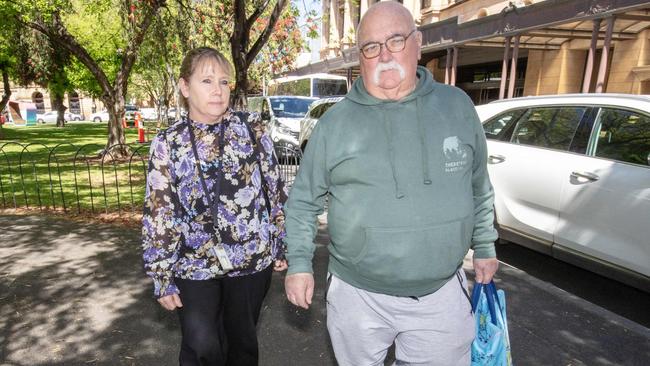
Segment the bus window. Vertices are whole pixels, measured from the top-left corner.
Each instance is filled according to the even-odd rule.
[[[313,86],[314,90],[313,95],[315,97],[320,97],[341,96],[347,94],[347,81],[339,79],[326,79],[314,78],[313,81]]]
[[[292,76],[275,79],[269,82],[268,91],[268,95],[304,96],[309,97],[324,97],[345,95],[347,92],[347,80],[341,76],[325,74],[314,74],[302,76]]]

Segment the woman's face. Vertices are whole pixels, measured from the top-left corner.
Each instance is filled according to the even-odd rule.
[[[211,124],[219,122],[227,110],[229,105],[230,91],[229,87],[230,77],[222,67],[213,58],[210,58],[199,61],[188,80],[180,78],[180,88],[183,95],[187,100],[189,108],[189,117],[194,121]]]

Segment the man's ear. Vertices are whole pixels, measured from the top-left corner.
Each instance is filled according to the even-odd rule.
[[[185,98],[188,98],[189,96],[189,86],[183,77],[179,78],[179,87],[182,94]]]

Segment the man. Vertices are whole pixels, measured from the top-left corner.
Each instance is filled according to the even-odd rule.
[[[345,98],[326,113],[314,130],[288,201],[286,221],[289,269],[285,282],[287,297],[295,305],[306,308],[311,304],[314,285],[312,270],[316,216],[322,212],[326,195],[328,199],[328,228],[331,237],[329,271],[331,275],[327,295],[327,324],[336,357],[340,365],[382,365],[388,348],[395,342],[397,365],[470,365],[470,344],[474,337],[473,317],[461,264],[470,247],[474,249],[474,266],[477,282],[489,283],[498,267],[494,246],[497,236],[493,226],[493,193],[486,169],[487,154],[484,133],[470,100],[460,89],[436,83],[427,69],[416,66],[420,56],[421,37],[408,10],[397,2],[380,2],[370,8],[361,20],[357,31],[361,76]]]

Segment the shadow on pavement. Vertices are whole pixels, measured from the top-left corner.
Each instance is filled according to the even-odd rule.
[[[2,365],[28,366],[55,365],[176,365],[180,338],[176,315],[162,310],[151,296],[151,284],[142,271],[139,230],[102,224],[78,223],[55,217],[0,215],[0,361]],[[517,365],[650,365],[650,330],[640,326],[508,265],[501,265],[496,284],[506,291],[513,359]],[[336,365],[326,330],[324,294],[327,257],[327,236],[322,226],[318,234],[315,267],[316,290],[311,310],[304,311],[290,305],[283,294],[284,274],[275,273],[261,316],[259,329],[261,365],[280,366]],[[469,259],[464,267],[470,269]]]

